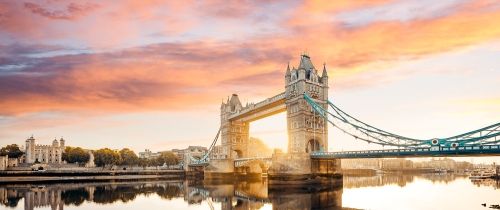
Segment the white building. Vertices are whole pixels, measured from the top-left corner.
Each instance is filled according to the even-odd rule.
[[[161,154],[160,152],[156,152],[154,153],[150,150],[146,148],[144,152],[139,152],[139,158],[152,159],[159,157]]]
[[[65,141],[62,137],[59,141],[56,139],[53,140],[52,145],[40,145],[36,144],[36,139],[32,136],[26,140],[25,153],[25,163],[33,163],[37,162],[42,163],[47,163],[62,164],[62,154],[65,148]]]
[[[0,171],[6,170],[8,166],[8,157],[7,155],[5,156],[0,156]]]

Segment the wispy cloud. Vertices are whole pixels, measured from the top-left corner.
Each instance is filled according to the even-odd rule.
[[[83,4],[71,3],[65,6],[64,10],[53,10],[43,7],[42,5],[30,2],[25,2],[24,7],[33,13],[47,18],[52,19],[71,20],[76,19],[98,8],[96,4],[87,3]]]

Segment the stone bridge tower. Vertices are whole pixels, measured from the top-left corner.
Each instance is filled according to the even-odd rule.
[[[241,103],[237,94],[233,94],[230,99],[228,98],[227,102],[221,104],[221,133],[220,133],[222,149],[222,154],[225,156],[220,158],[230,159],[246,157],[247,155],[247,147],[249,136],[249,122],[242,121],[236,120],[229,120],[229,115],[240,112],[243,108]]]
[[[319,71],[315,68],[308,55],[302,55],[300,61],[298,68],[293,67],[291,70],[289,65],[286,70],[285,81],[286,97],[288,137],[288,153],[300,154],[309,153],[313,151],[327,151],[328,145],[328,132],[326,120],[319,116],[304,99],[303,94],[306,93],[314,99],[319,104],[323,106],[327,110],[328,92],[328,77],[325,65],[323,67],[321,75],[319,75]]]

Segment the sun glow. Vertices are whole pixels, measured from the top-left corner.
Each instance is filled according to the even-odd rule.
[[[287,128],[286,119],[286,111],[257,121],[251,122],[250,127],[250,137],[260,138],[269,148],[275,149],[280,149],[284,152],[288,151],[287,150],[288,142],[288,137],[286,129]]]

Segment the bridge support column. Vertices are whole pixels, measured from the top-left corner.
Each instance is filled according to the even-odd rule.
[[[228,179],[233,179],[235,174],[234,161],[233,159],[214,159],[210,160],[209,165],[205,167],[204,175],[204,179],[207,180]]]
[[[321,184],[342,185],[342,175],[340,171],[341,167],[340,160],[336,159],[330,159],[326,160],[318,159],[311,159],[308,153],[304,153],[300,154],[274,154],[272,164],[268,172],[268,179],[271,189],[273,185],[277,187],[281,185],[302,185]]]

